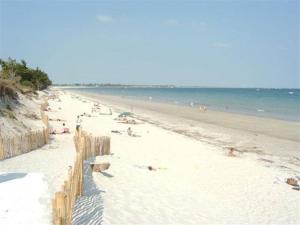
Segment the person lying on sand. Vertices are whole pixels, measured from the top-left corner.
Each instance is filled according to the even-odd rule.
[[[232,148],[229,148],[228,156],[232,157],[236,157],[236,154],[235,156],[234,151],[235,149],[231,147]]]
[[[128,119],[118,122],[120,123],[133,124],[137,124],[137,122],[136,121],[132,119],[133,120],[126,120]]]
[[[65,128],[67,127],[63,128],[64,129],[60,132],[58,132],[54,129],[49,131],[51,132],[48,132],[52,135],[65,134],[69,134],[70,132],[69,128]]]
[[[157,169],[151,166],[146,167],[151,171],[156,171]]]
[[[128,120],[127,123],[130,124],[136,124],[136,121],[132,119],[133,120]]]
[[[80,116],[92,117],[91,116],[91,115],[84,112],[85,113]]]
[[[55,129],[54,130],[50,130],[50,132],[48,132],[52,135],[58,134],[57,133]]]
[[[71,132],[57,132],[56,130],[52,130],[54,131],[50,132],[51,135],[54,135],[67,134]]]
[[[111,130],[112,133],[122,134],[122,132],[118,130]]]
[[[101,109],[101,108],[98,104],[94,104],[91,110],[92,113],[95,113],[100,111]]]
[[[63,125],[62,133],[70,133],[70,132],[69,128],[66,127],[64,122]]]
[[[61,122],[65,122],[66,120],[61,119],[57,118],[59,119],[55,119],[49,118],[49,121],[56,121]]]
[[[167,170],[167,168],[163,167],[158,167],[148,166],[134,165],[136,167],[142,169],[147,169],[151,171],[163,170]]]

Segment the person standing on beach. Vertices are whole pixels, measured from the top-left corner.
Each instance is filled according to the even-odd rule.
[[[82,120],[79,115],[78,117],[77,115],[76,126],[76,131],[79,131],[80,126],[81,127]]]
[[[127,132],[129,136],[132,136],[132,132],[131,127],[128,127]]]

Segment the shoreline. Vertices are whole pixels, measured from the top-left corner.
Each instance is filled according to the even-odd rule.
[[[280,89],[279,95],[276,99],[283,98],[280,102],[273,97],[268,100],[270,94],[276,94],[268,92],[273,92],[273,89],[259,89],[259,92],[253,88],[247,88],[246,91],[250,97],[245,97],[243,93],[239,93],[244,89],[240,88],[230,88],[230,91],[224,91],[226,88],[212,88],[213,92],[209,91],[209,88],[201,88],[196,90],[195,89],[195,94],[203,92],[203,96],[199,96],[199,99],[190,94],[194,92],[188,92],[189,88],[185,88],[184,92],[178,91],[181,89],[176,87],[176,91],[167,91],[169,88],[158,89],[158,91],[149,91],[153,88],[137,88],[137,91],[133,90],[136,88],[128,88],[124,87],[120,88],[110,88],[109,86],[106,92],[106,87],[102,87],[99,89],[96,87],[85,88],[67,87],[68,88],[60,87],[63,89],[74,91],[80,91],[92,94],[97,94],[125,98],[131,100],[148,102],[150,101],[158,103],[193,108],[198,108],[203,106],[207,108],[211,111],[239,115],[252,116],[260,118],[270,119],[294,122],[300,123],[300,118],[299,105],[298,101],[294,101],[298,98],[299,93],[290,92],[286,89]],[[223,90],[224,92],[224,100],[216,100],[223,98],[220,94]],[[211,99],[210,100],[210,96],[216,96]],[[244,96],[240,98],[239,95]],[[257,94],[261,92],[263,94]]]
[[[288,121],[237,114],[209,110],[205,113],[201,113],[196,109],[188,107],[148,101],[134,100],[115,96],[98,94],[93,94],[80,91],[64,90],[71,93],[78,94],[102,103],[116,110],[123,111],[132,111],[135,115],[137,119],[147,122],[171,131],[177,133],[223,148],[224,150],[229,147],[233,147],[238,151],[245,154],[254,153],[267,160],[271,161],[278,166],[288,165],[287,167],[295,171],[300,172],[300,160],[299,156],[300,136],[300,123]]]

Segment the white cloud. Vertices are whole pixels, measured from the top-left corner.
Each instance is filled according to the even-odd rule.
[[[98,14],[97,19],[98,21],[102,23],[110,23],[114,21],[112,17],[111,16],[99,15]]]
[[[230,47],[230,45],[226,43],[222,42],[214,42],[213,44],[212,42],[212,47],[217,48],[226,48]]]
[[[175,19],[168,19],[164,21],[164,24],[170,26],[175,26],[179,24],[179,21]]]

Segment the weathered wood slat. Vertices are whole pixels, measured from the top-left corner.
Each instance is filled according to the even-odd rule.
[[[97,156],[97,155],[110,154],[110,137],[93,137],[92,135],[88,135],[86,132],[79,130],[74,137],[74,142],[76,150],[76,159],[73,166],[69,168],[69,176],[68,180],[64,182],[64,186],[62,188],[62,192],[57,192],[53,201],[53,225],[71,225],[72,221],[72,214],[75,203],[77,198],[83,195],[83,188],[84,170],[83,166],[84,164],[84,160]]]
[[[42,121],[44,122],[45,126],[46,127],[39,131],[31,131],[12,137],[0,136],[0,160],[1,160],[22,154],[23,154],[41,147],[49,142],[49,131],[48,116],[43,113],[41,113],[42,117]]]

